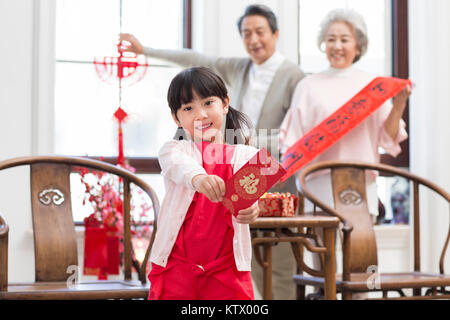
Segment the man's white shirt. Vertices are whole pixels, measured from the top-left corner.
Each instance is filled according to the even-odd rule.
[[[246,92],[243,98],[242,110],[241,111],[249,117],[254,127],[256,127],[267,92],[276,72],[285,59],[283,55],[280,52],[276,51],[269,59],[260,65],[252,63],[249,73],[249,84]]]

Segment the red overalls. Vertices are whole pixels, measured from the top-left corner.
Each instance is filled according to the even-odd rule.
[[[179,232],[175,243],[165,268],[152,263],[152,268],[148,276],[151,284],[150,289],[149,300],[239,300],[254,299],[250,271],[238,271],[235,264],[233,249],[233,240],[234,230],[232,225],[231,214],[221,203],[213,203],[204,195],[196,192]],[[223,145],[222,159],[221,163],[208,164],[203,161],[203,166],[207,173],[219,176],[225,181],[233,175],[233,170],[231,164],[226,164],[225,159],[230,160],[234,152],[234,146]],[[208,144],[203,142],[203,148]]]

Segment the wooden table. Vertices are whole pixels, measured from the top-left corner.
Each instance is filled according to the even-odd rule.
[[[293,217],[261,217],[256,219],[250,226],[252,233],[252,245],[255,251],[255,255],[257,262],[263,267],[263,297],[266,301],[272,299],[272,246],[279,242],[290,242],[298,265],[301,270],[312,271],[303,263],[303,247],[306,247],[309,251],[323,254],[324,262],[323,274],[325,281],[325,300],[336,300],[336,282],[335,235],[339,223],[339,219],[335,217],[311,216],[295,216]],[[305,232],[305,228],[315,228],[320,226],[324,231],[323,247],[319,246],[313,246],[308,239],[312,235]],[[263,246],[263,259],[259,253],[259,246]],[[255,230],[259,230],[263,232],[263,236],[258,236]],[[287,228],[298,228],[296,233]]]

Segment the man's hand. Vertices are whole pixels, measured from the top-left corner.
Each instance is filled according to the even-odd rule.
[[[225,194],[225,182],[219,176],[213,175],[200,174],[195,176],[192,180],[192,184],[197,192],[204,194],[210,201],[215,202],[221,202]]]
[[[134,37],[134,35],[126,33],[122,33],[119,37],[120,41],[125,41],[129,43],[129,45],[125,44],[119,49],[123,52],[132,52],[138,55],[143,53],[143,47],[139,41]]]
[[[239,211],[237,216],[236,217],[237,222],[243,224],[249,224],[255,221],[259,214],[259,210],[258,201],[257,201],[250,207]]]

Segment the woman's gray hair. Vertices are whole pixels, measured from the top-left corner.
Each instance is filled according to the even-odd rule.
[[[322,50],[321,47],[322,43],[325,42],[325,37],[329,27],[332,23],[337,22],[344,22],[350,25],[354,30],[355,36],[357,41],[357,45],[359,53],[354,59],[353,63],[357,62],[367,51],[368,46],[368,42],[367,27],[363,17],[358,13],[351,9],[338,8],[331,11],[326,16],[321,23],[318,38],[318,45],[320,50]]]

